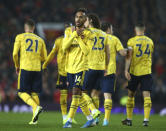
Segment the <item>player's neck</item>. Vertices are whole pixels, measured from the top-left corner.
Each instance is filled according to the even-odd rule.
[[[80,27],[76,27],[76,29],[82,29],[86,27],[82,26]]]
[[[144,33],[143,32],[140,32],[136,33],[136,36],[144,36]]]
[[[89,28],[94,28],[90,23]]]
[[[25,30],[25,33],[34,33],[34,31],[32,30],[27,30],[29,29]]]

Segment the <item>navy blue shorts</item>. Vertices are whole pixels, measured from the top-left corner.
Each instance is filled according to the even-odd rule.
[[[61,89],[67,89],[67,77],[65,76],[61,76],[63,75],[58,74],[58,78],[56,84],[56,88]]]
[[[33,92],[40,93],[42,90],[42,71],[28,71],[21,69],[20,72],[18,79],[18,92],[25,92],[29,93]]]
[[[100,82],[102,78],[104,75],[104,70],[95,70],[89,69],[87,72],[86,70],[84,83],[83,86],[83,90],[90,90],[94,89],[99,90],[101,89],[100,84]]]
[[[131,74],[131,79],[128,83],[128,87],[127,88],[132,91],[135,92],[137,90],[139,83],[141,85],[140,89],[142,90],[140,91],[151,91],[152,90],[153,82],[152,75],[151,74],[139,76],[135,76]]]
[[[101,81],[101,86],[103,94],[104,93],[114,93],[116,80],[115,74],[111,74],[111,75],[104,76]]]
[[[68,88],[71,89],[74,87],[82,89],[84,79],[85,73],[85,71],[81,71],[83,72],[75,73],[76,74],[67,73],[67,80],[69,83],[69,84]]]

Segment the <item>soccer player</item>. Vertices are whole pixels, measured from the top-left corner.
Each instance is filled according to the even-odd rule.
[[[123,46],[120,41],[117,37],[113,35],[113,28],[111,24],[109,23],[103,23],[101,27],[102,30],[108,34],[108,43],[110,46],[109,50],[111,58],[110,57],[109,63],[107,69],[107,75],[102,78],[101,82],[102,92],[104,93],[104,97],[105,99],[104,104],[105,114],[103,122],[103,126],[108,126],[111,112],[112,106],[112,95],[114,92],[115,85],[116,79],[116,55],[118,52],[121,56],[125,56],[127,53],[126,49],[123,48]]]
[[[46,69],[48,64],[52,61],[55,55],[57,54],[58,73],[58,79],[56,83],[56,86],[59,90],[60,88],[60,103],[62,114],[63,119],[63,123],[64,125],[66,118],[67,120],[67,98],[68,94],[67,83],[67,71],[66,73],[65,69],[66,53],[63,53],[62,49],[62,45],[64,37],[65,36],[62,36],[56,39],[52,50],[48,56],[42,67],[44,69]],[[69,27],[70,25],[66,23],[65,26],[65,28]],[[73,120],[74,123],[77,123],[75,122],[77,121]]]
[[[87,45],[85,44],[89,41],[91,34],[91,33],[89,30],[85,29],[84,24],[86,20],[86,9],[82,8],[81,8],[77,10],[75,14],[75,28],[71,27],[67,28],[65,31],[65,36],[63,42],[62,48],[64,52],[66,52],[67,57],[66,60],[66,66],[65,68],[67,72],[67,75],[69,84],[69,88],[72,88],[72,100],[70,108],[68,115],[68,119],[64,126],[64,128],[71,128],[72,126],[72,120],[74,117],[77,109],[80,103],[82,105],[81,108],[83,112],[86,116],[88,120],[83,127],[83,128],[91,126],[94,120],[92,116],[91,117],[90,112],[87,106],[85,105],[83,106],[82,104],[86,103],[86,101],[82,95],[81,91],[83,83],[84,78],[85,70],[87,70],[87,60],[86,58],[89,51]]]
[[[152,104],[150,94],[151,89],[152,91],[152,86],[153,82],[151,74],[152,73],[151,69],[152,61],[152,55],[154,48],[153,41],[148,37],[144,35],[145,30],[145,26],[143,23],[139,23],[135,25],[135,29],[136,35],[135,37],[129,39],[127,45],[130,50],[129,51],[127,57],[126,55],[125,72],[125,76],[128,81],[128,98],[126,106],[127,118],[128,119],[123,120],[122,123],[124,125],[132,126],[132,121],[133,109],[135,104],[134,99],[135,93],[139,84],[142,86],[140,88],[143,94],[144,100],[144,117],[143,126],[148,126],[149,118]]]
[[[64,36],[62,36],[56,39],[52,50],[48,56],[42,67],[44,69],[46,69],[48,64],[52,61],[55,55],[57,54],[57,58],[58,70],[58,79],[56,83],[56,86],[59,90],[60,88],[60,104],[62,113],[63,121],[67,118],[67,97],[68,93],[67,88],[67,72],[65,70],[65,66],[66,56],[63,52],[62,49],[62,45]],[[65,24],[66,29],[68,27],[70,26],[67,24]]]
[[[47,53],[44,40],[35,34],[34,35],[35,24],[33,20],[30,19],[25,22],[24,27],[25,33],[24,33],[17,35],[15,40],[13,52],[13,58],[16,70],[16,74],[18,75],[18,95],[24,102],[32,107],[33,111],[32,121],[29,122],[29,124],[37,124],[38,117],[40,113],[41,113],[43,109],[40,105],[40,101],[38,95],[38,93],[40,93],[42,89],[42,77],[41,66],[41,62],[45,61],[46,57],[47,57]],[[18,57],[20,52],[20,58]]]
[[[109,58],[109,47],[107,44],[107,34],[101,30],[100,29],[100,21],[97,15],[92,13],[87,15],[87,20],[85,24],[85,26],[89,28],[93,33],[94,34],[93,41],[92,40],[90,44],[88,44],[90,50],[88,56],[88,71],[86,71],[85,75],[85,79],[83,89],[86,90],[92,90],[92,100],[85,92],[84,95],[85,97],[88,102],[89,108],[91,109],[92,113],[92,115],[95,115],[97,112],[99,117],[100,113],[99,109],[98,111],[99,105],[99,93],[98,93],[100,88],[98,88],[99,82],[102,78],[104,75],[104,73],[108,64]],[[96,120],[96,124],[98,124],[99,121],[97,116]]]

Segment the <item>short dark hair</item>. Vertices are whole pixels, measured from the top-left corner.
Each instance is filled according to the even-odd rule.
[[[93,13],[89,13],[87,16],[89,19],[89,21],[92,21],[92,24],[94,28],[100,29],[101,27],[101,25],[100,20],[97,14]]]
[[[30,28],[31,26],[31,28],[35,26],[35,24],[34,20],[30,19],[28,19],[25,21],[25,25],[26,23]]]
[[[102,23],[101,28],[105,33],[111,26],[111,24],[107,22],[103,22],[105,23]]]
[[[140,21],[136,23],[135,26],[136,27],[141,28],[145,28],[145,24],[142,22]]]
[[[85,8],[80,8],[76,10],[75,13],[76,14],[78,12],[82,12],[86,14],[87,14],[88,10]]]

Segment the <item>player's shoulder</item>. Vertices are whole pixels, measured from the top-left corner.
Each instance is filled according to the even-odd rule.
[[[93,29],[89,28],[85,28],[84,33],[89,34],[93,33],[92,34],[94,33]]]
[[[114,41],[119,41],[119,38],[117,36],[109,34],[107,34],[108,39]]]
[[[64,35],[62,35],[58,37],[57,36],[56,40],[62,40],[64,37]]]
[[[63,40],[64,36],[65,35],[60,35],[62,36],[57,37],[54,43],[58,43]]]
[[[65,32],[72,32],[72,28],[76,28],[74,26],[69,26],[71,27],[67,27],[65,30]]]
[[[21,33],[16,35],[16,39],[22,39],[25,33]]]
[[[129,37],[128,42],[135,40],[136,38],[137,40],[137,36],[134,36],[130,38]]]
[[[147,40],[153,43],[153,41],[150,37],[146,36],[144,36]]]

